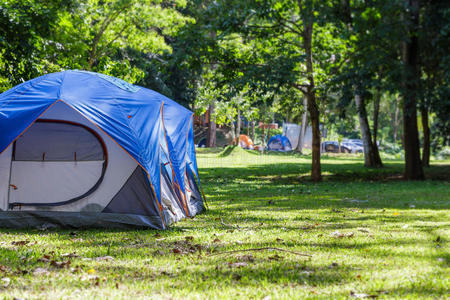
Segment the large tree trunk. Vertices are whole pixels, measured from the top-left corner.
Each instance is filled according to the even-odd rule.
[[[379,116],[380,100],[380,92],[378,91],[377,90],[376,95],[374,101],[374,112],[373,119],[374,117],[373,132],[373,140],[374,160],[379,163],[379,167],[382,167],[382,163],[377,143],[378,123]]]
[[[363,141],[364,153],[365,167],[381,167],[382,163],[380,158],[376,156],[375,151],[373,144],[369,125],[367,116],[367,112],[365,106],[365,102],[362,96],[356,93],[355,97],[355,101],[359,119],[361,135]]]
[[[305,95],[307,100],[307,106],[310,116],[312,131],[312,160],[311,179],[314,181],[321,181],[322,179],[321,173],[320,150],[321,137],[320,136],[320,118],[319,111],[316,98],[313,63],[312,52],[312,41],[313,25],[312,16],[308,17],[304,16],[303,39],[306,58],[306,62],[307,76],[309,83],[306,89]],[[299,0],[299,5],[302,5],[301,1]]]
[[[373,143],[375,147],[377,144],[378,123],[379,116],[380,98],[379,92],[377,90],[373,103],[374,105],[373,110],[374,108],[373,117]]]
[[[419,0],[406,0],[407,7],[409,8],[410,27],[409,28],[409,38],[403,44],[403,58],[404,62],[403,79],[403,128],[405,156],[405,178],[409,180],[424,180],[424,175],[423,169],[420,157],[420,148],[417,121],[417,94],[419,90],[419,81],[420,77],[419,70],[419,47],[417,34],[419,22]]]
[[[229,116],[230,120],[230,124],[231,130],[230,130],[232,141],[232,145],[235,145],[236,143],[236,131],[235,127],[234,120],[231,116]]]
[[[307,112],[308,107],[307,104],[307,100],[305,96],[303,99],[303,107],[304,111],[302,115],[302,121],[299,136],[297,148],[298,152],[302,153],[305,136],[307,127],[307,118],[308,110]]]
[[[428,117],[428,110],[426,107],[422,107],[421,110],[422,123],[423,131],[423,142],[422,161],[422,165],[425,167],[429,167],[430,163],[430,131]]]
[[[399,118],[400,111],[399,108],[398,98],[396,98],[395,103],[394,123],[393,126],[393,135],[394,143],[397,143],[398,137]]]
[[[209,105],[209,122],[208,126],[207,139],[206,146],[209,147],[216,147],[216,126],[214,114],[215,107],[214,103],[213,103]]]
[[[238,139],[241,133],[241,112],[239,108],[237,111],[237,118],[236,135],[237,139]]]

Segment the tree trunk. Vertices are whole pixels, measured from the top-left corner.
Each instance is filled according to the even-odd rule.
[[[239,138],[241,131],[241,112],[239,108],[237,111],[237,120],[236,135],[237,139]]]
[[[380,96],[379,91],[377,91],[373,103],[374,105],[373,110],[374,108],[373,117],[373,142],[374,146],[377,146],[377,141],[378,123],[379,116],[380,100]]]
[[[321,139],[320,134],[320,118],[319,111],[316,99],[314,76],[313,60],[312,55],[312,41],[313,25],[312,16],[306,17],[304,17],[303,39],[306,58],[306,62],[307,76],[309,83],[306,89],[305,95],[307,100],[307,107],[309,112],[312,129],[312,162],[311,177],[312,181],[322,181],[321,170],[321,166],[320,157],[321,153],[320,148]],[[301,1],[299,0],[299,4],[301,8]]]
[[[410,38],[403,43],[403,58],[404,62],[403,79],[403,128],[405,156],[405,178],[409,180],[424,180],[424,175],[423,169],[420,157],[420,148],[417,121],[417,94],[419,90],[419,82],[420,78],[419,69],[419,46],[417,33],[419,22],[419,0],[406,0],[406,4],[409,9],[410,26],[408,30]]]
[[[266,135],[265,134],[265,129],[263,125],[262,128],[262,149],[264,153],[265,147],[265,139]]]
[[[299,136],[297,148],[298,152],[302,153],[305,136],[307,127],[307,117],[308,111],[307,100],[305,96],[303,99],[303,107],[304,111],[302,115],[302,121]]]
[[[251,131],[251,138],[254,143],[255,143],[255,121],[252,120],[251,123],[251,128],[252,126]]]
[[[429,167],[430,163],[430,131],[428,117],[428,110],[426,107],[422,107],[421,110],[422,121],[423,133],[423,142],[422,161],[422,165],[425,167]]]
[[[213,103],[209,105],[209,116],[208,129],[206,146],[209,147],[216,147],[216,126],[214,114],[215,107],[214,103]]]
[[[399,112],[400,114],[398,100],[396,97],[395,104],[395,111],[394,118],[393,133],[394,143],[396,143],[398,139],[398,135],[399,119]]]
[[[381,160],[375,154],[375,150],[373,144],[369,125],[367,116],[367,112],[365,106],[365,102],[362,96],[356,93],[355,97],[355,101],[359,119],[361,135],[363,140],[365,167],[381,167],[382,165]]]
[[[236,143],[236,131],[234,121],[232,117],[230,117],[230,121],[231,131],[230,130],[232,141],[232,145],[235,145]]]
[[[379,116],[380,100],[380,92],[377,90],[374,101],[374,112],[373,119],[374,117],[373,134],[373,142],[374,160],[380,165],[377,167],[382,167],[382,163],[377,143],[378,123]]]

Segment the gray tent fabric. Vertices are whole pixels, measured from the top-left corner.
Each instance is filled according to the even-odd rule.
[[[196,178],[192,171],[190,167],[188,167],[187,170],[187,177],[189,185],[189,187],[191,190],[191,196],[188,203],[189,211],[190,215],[193,216],[203,211],[205,208],[201,194],[198,186],[196,180]]]
[[[148,216],[160,216],[159,211],[155,204],[156,202],[152,191],[147,183],[146,175],[140,166],[138,166],[122,188],[105,208],[102,213],[115,213],[132,214]]]
[[[45,120],[38,120],[35,124],[16,141],[13,153],[13,160],[20,161],[99,161],[104,160],[105,154],[101,142],[92,132],[80,124],[68,123]]]
[[[172,224],[170,223],[176,222],[186,217],[184,210],[181,203],[177,199],[174,191],[173,190],[172,184],[165,168],[163,166],[162,171],[162,175],[161,179],[162,183],[161,188],[162,186],[162,199],[163,209],[167,214],[166,218],[165,218],[167,225]]]
[[[129,229],[142,228],[163,229],[165,228],[160,216],[145,216],[132,214],[114,213],[86,212],[62,212],[40,211],[2,211],[0,214],[0,221],[1,227],[8,228],[24,228],[35,229],[64,228],[86,229],[89,228],[106,228]]]
[[[167,191],[168,197],[173,201],[171,202],[175,202],[180,210],[181,210],[185,209],[183,207],[182,201],[178,196],[173,187],[173,185],[166,168],[162,168],[161,170],[163,186],[165,186]]]

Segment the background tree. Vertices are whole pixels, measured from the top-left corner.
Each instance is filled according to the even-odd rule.
[[[49,50],[47,49],[50,38],[53,31],[57,26],[58,18],[58,14],[62,12],[68,11],[72,8],[74,1],[51,0],[47,1],[37,0],[14,0],[10,1],[1,1],[0,6],[0,93],[13,86],[54,70],[48,67],[46,56]]]

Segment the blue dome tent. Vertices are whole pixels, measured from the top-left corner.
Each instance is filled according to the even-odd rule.
[[[53,226],[70,227],[127,227],[134,226],[164,229],[170,224],[185,217],[192,217],[204,209],[203,200],[199,189],[200,185],[193,138],[193,113],[175,102],[158,93],[106,75],[84,71],[66,71],[45,75],[26,82],[0,94],[0,227],[49,227]]]
[[[269,141],[267,145],[267,149],[273,151],[292,151],[292,147],[289,140],[286,136],[279,135],[275,135],[270,138]]]

